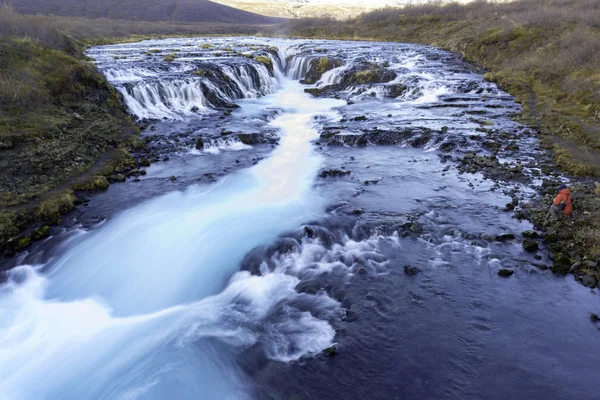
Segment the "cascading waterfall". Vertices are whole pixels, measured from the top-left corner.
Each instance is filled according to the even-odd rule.
[[[271,76],[265,65],[257,62],[251,62],[232,64],[219,64],[218,68],[222,75],[209,77],[197,76],[193,74],[194,68],[189,67],[170,69],[168,75],[155,78],[158,74],[136,68],[126,69],[109,69],[106,74],[121,94],[125,104],[130,112],[139,119],[179,119],[209,113],[215,108],[227,104],[234,103],[237,99],[256,98],[276,92],[277,82],[282,77],[279,60],[275,57],[270,57],[273,63],[275,76]]]
[[[265,108],[274,105],[285,110],[269,124],[280,131],[283,138],[271,157],[254,167],[235,174],[208,188],[194,187],[151,200],[117,216],[97,230],[80,235],[61,257],[43,266],[21,266],[10,272],[8,283],[0,286],[0,310],[3,316],[0,333],[0,355],[0,395],[10,399],[153,398],[214,398],[237,399],[248,397],[249,390],[232,359],[236,351],[259,344],[267,357],[287,361],[322,350],[331,344],[335,333],[328,323],[294,307],[294,299],[308,295],[296,293],[298,269],[293,273],[277,270],[254,276],[238,270],[245,255],[254,247],[270,243],[279,235],[323,214],[325,204],[312,187],[322,158],[312,151],[311,140],[319,137],[312,125],[315,116],[331,119],[339,118],[331,108],[344,103],[338,100],[318,100],[304,94],[300,84],[281,78],[281,90],[259,100]],[[173,117],[185,114],[194,107],[210,111],[211,105],[202,94],[202,78],[143,81],[121,86],[128,108],[139,117]],[[223,67],[223,72],[245,97],[255,97],[276,89],[265,67],[249,64],[238,67]],[[339,305],[324,294],[314,297],[323,308],[335,310]],[[211,88],[217,96],[225,96],[225,88]],[[275,66],[276,76],[283,75]]]
[[[291,59],[288,63],[286,67],[286,74],[290,79],[295,80],[300,80],[304,78],[310,67],[310,63],[313,58],[304,56],[291,56]]]

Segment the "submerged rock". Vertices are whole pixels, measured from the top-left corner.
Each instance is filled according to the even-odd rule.
[[[539,249],[539,245],[538,244],[535,240],[531,239],[525,239],[523,242],[523,246],[526,251],[531,253],[536,251]]]
[[[421,271],[416,267],[408,265],[405,265],[404,267],[404,271],[406,275],[410,276],[414,276],[418,274]]]
[[[511,269],[500,269],[497,274],[501,277],[509,277],[513,275],[514,273],[515,272]]]
[[[351,174],[351,171],[345,171],[337,169],[333,169],[329,170],[326,170],[321,172],[319,175],[321,178],[332,177],[340,177],[345,176]]]
[[[333,357],[337,355],[337,349],[335,345],[332,346],[324,350],[324,353],[329,357]]]

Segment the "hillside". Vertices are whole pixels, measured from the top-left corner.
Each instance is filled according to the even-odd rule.
[[[275,17],[288,18],[308,18],[328,16],[342,20],[358,16],[362,13],[388,6],[392,6],[396,7],[411,4],[427,3],[427,0],[373,0],[369,1],[359,0],[212,0],[218,3],[237,8],[258,14]],[[446,3],[452,0],[439,0],[439,3]],[[458,0],[457,2],[464,3],[472,0]]]
[[[277,20],[206,0],[106,0],[102,1],[90,0],[9,0],[8,2],[16,12],[23,14],[37,14],[76,17],[117,19],[148,21],[195,22],[207,22],[257,24],[267,24],[277,22]]]

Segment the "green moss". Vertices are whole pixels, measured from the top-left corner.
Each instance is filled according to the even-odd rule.
[[[38,218],[45,220],[53,220],[59,218],[63,214],[72,210],[75,208],[75,201],[76,199],[72,192],[69,191],[45,201],[38,207],[37,214]]]
[[[50,236],[50,226],[46,225],[44,225],[32,232],[31,237],[32,240],[40,240],[46,238]]]
[[[166,62],[173,62],[176,58],[177,57],[174,53],[168,54],[170,55],[165,56],[163,60]]]
[[[72,186],[74,190],[85,191],[99,191],[106,190],[110,185],[108,181],[105,176],[95,176],[83,183]]]
[[[193,70],[192,74],[197,76],[206,77],[211,77],[213,76],[213,72],[211,70],[205,69],[198,69],[194,71]]]
[[[266,66],[266,67],[271,74],[275,73],[274,72],[273,62],[271,58],[264,56],[258,56],[255,58],[257,62],[261,63]]]
[[[6,248],[7,248],[14,251],[21,251],[25,249],[29,246],[31,241],[30,237],[26,236],[19,236],[9,240],[6,244]]]

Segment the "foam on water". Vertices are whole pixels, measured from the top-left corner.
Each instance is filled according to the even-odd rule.
[[[289,306],[273,320],[273,310],[296,295],[297,277],[276,271],[259,277],[238,271],[241,260],[253,247],[270,242],[282,233],[320,216],[324,209],[324,202],[312,188],[322,159],[312,149],[311,140],[319,137],[312,125],[313,117],[340,118],[330,109],[341,101],[313,99],[303,93],[299,84],[283,80],[284,90],[259,100],[266,107],[274,104],[286,110],[270,124],[282,132],[280,144],[271,157],[254,167],[231,176],[210,187],[195,187],[151,200],[121,214],[73,243],[62,256],[43,268],[45,276],[28,265],[12,270],[10,282],[1,286],[0,365],[0,393],[9,399],[150,398],[245,398],[248,390],[232,361],[232,349],[260,344],[269,358],[290,360],[319,351],[330,345],[334,335],[333,328],[326,322]],[[334,301],[321,294],[317,298],[326,306],[336,306]]]

